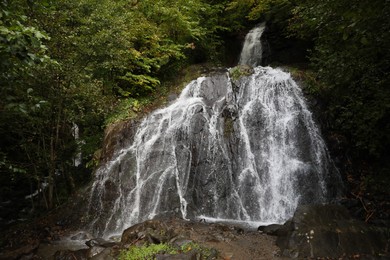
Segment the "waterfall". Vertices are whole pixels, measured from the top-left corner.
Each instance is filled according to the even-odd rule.
[[[261,65],[263,50],[262,42],[261,41],[261,37],[265,29],[265,23],[263,23],[251,30],[249,32],[246,36],[240,57],[239,62],[240,65],[248,65],[254,67]]]
[[[91,226],[95,234],[104,235],[120,232],[127,227],[158,216],[173,215],[186,219],[204,218],[269,223],[281,223],[291,217],[298,204],[325,202],[335,194],[329,189],[329,183],[338,181],[337,172],[334,168],[323,140],[308,108],[300,88],[287,72],[269,67],[255,67],[250,75],[232,79],[229,69],[196,79],[186,86],[179,98],[167,107],[154,111],[141,122],[131,144],[115,152],[111,160],[97,170],[90,197],[88,215],[93,220]],[[264,29],[263,25],[248,34],[257,35],[248,37],[239,63],[252,64],[253,60],[247,58],[249,53],[255,53],[247,48],[260,49],[252,44]]]

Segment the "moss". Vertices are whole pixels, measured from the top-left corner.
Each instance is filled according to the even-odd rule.
[[[316,75],[312,70],[299,68],[290,66],[283,66],[281,69],[290,73],[292,78],[300,85],[305,94],[308,94],[312,96],[316,96],[321,95],[327,87],[317,80]]]
[[[244,76],[248,76],[252,74],[253,74],[254,71],[252,67],[245,65],[239,65],[231,69],[230,70],[229,72],[230,76],[233,80],[237,80]]]
[[[186,243],[180,247],[176,247],[167,243],[146,245],[137,247],[138,246],[131,246],[129,249],[121,251],[118,260],[151,260],[156,259],[156,254],[163,254],[174,255],[182,253],[196,252],[200,257],[200,259],[215,259],[217,256],[217,250],[201,246],[200,244],[194,242]]]
[[[178,253],[177,249],[176,249],[170,245],[165,243],[161,243],[163,244],[153,244],[145,246],[138,247],[136,246],[132,246],[127,250],[121,252],[119,256],[119,260],[151,260],[155,259],[155,255],[159,253],[170,254],[176,254]]]
[[[198,243],[190,242],[181,246],[181,250],[184,254],[193,250],[196,251],[201,254],[201,259],[213,259],[217,256],[215,248],[214,250],[206,247],[201,246]]]
[[[234,122],[232,118],[225,118],[224,123],[224,137],[226,138],[230,137],[229,136],[233,131],[233,124]]]
[[[121,121],[128,119],[135,118],[140,107],[141,102],[139,100],[132,98],[127,98],[125,99],[119,100],[114,111],[113,112],[107,119],[105,123],[107,125],[108,125]]]

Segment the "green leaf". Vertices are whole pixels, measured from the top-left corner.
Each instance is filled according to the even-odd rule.
[[[360,42],[364,45],[369,45],[369,42],[367,38],[366,37],[362,37]]]

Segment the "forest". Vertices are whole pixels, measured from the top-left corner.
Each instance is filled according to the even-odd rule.
[[[60,0],[0,0],[0,204],[1,229],[15,219],[31,219],[46,213],[62,204],[91,180],[95,167],[99,164],[101,144],[105,128],[119,121],[134,117],[169,92],[169,86],[179,72],[194,64],[211,64],[215,66],[231,66],[235,58],[234,42],[240,42],[247,31],[257,23],[265,21],[272,30],[271,44],[282,49],[300,44],[296,51],[300,57],[287,63],[270,57],[273,65],[287,66],[305,84],[305,92],[318,101],[320,113],[318,120],[339,169],[347,185],[347,195],[359,198],[378,197],[379,202],[388,197],[388,186],[390,182],[390,75],[390,2],[386,0],[208,0]],[[379,205],[374,205],[369,210],[373,213]]]

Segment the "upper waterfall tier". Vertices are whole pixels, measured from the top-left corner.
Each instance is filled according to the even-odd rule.
[[[240,66],[241,65],[248,65],[254,67],[261,65],[263,52],[263,48],[261,40],[262,35],[265,29],[265,23],[263,23],[251,30],[249,32],[246,36],[244,44],[241,53],[239,61]]]

